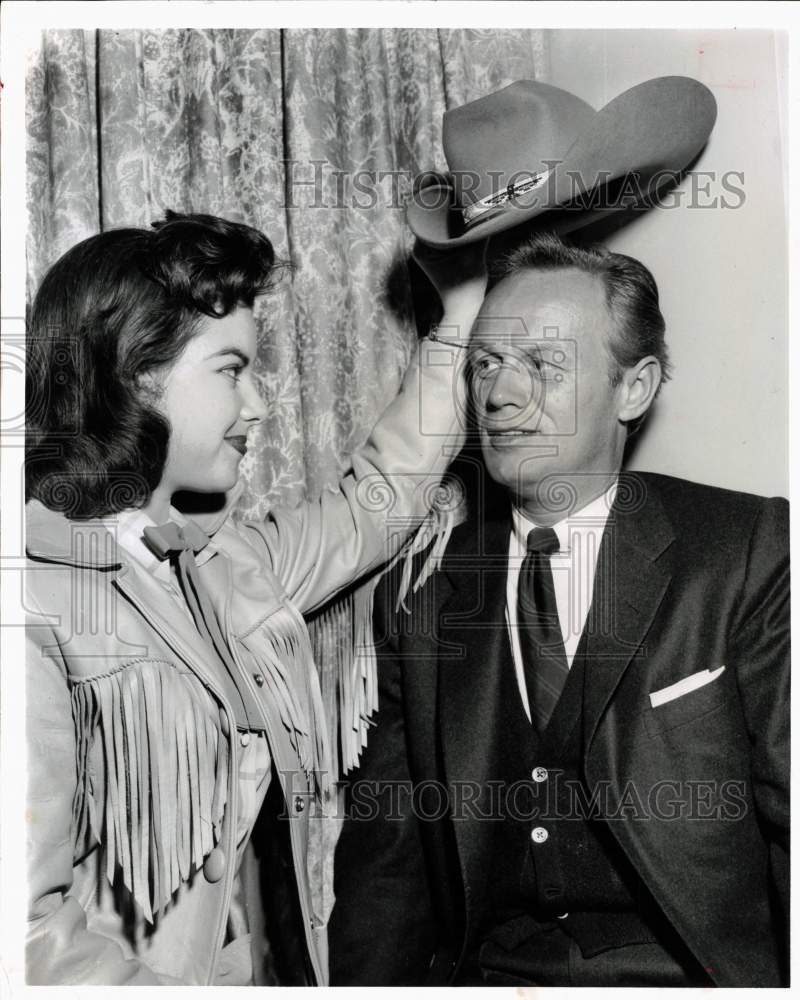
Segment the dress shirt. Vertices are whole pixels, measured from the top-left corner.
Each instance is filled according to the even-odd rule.
[[[559,621],[563,637],[568,667],[572,664],[587,618],[591,602],[600,544],[618,484],[616,479],[607,490],[584,507],[551,526],[558,537],[560,550],[550,556]],[[527,553],[527,539],[529,532],[540,525],[529,519],[519,508],[513,507],[506,595],[506,616],[518,686],[526,713],[531,718],[518,634],[517,615],[519,571]]]

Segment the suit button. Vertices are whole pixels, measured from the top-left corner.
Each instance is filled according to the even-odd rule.
[[[294,799],[294,808],[295,812],[300,813],[304,810],[305,806],[305,802],[302,796],[296,795]]]
[[[224,709],[221,709],[219,715],[220,713],[220,728],[222,733],[225,737],[229,736],[230,728],[228,719],[227,714]]]
[[[531,833],[531,839],[536,843],[543,843],[548,839],[549,835],[548,831],[542,827],[535,827]]]
[[[253,675],[254,682],[260,687],[264,685],[265,681],[263,674],[257,673]]]
[[[250,733],[245,732],[240,734],[240,743],[242,747],[246,747],[250,744],[251,738]]]
[[[548,772],[546,768],[540,766],[534,768],[532,772],[532,777],[535,782],[540,783],[546,781],[548,777]]]
[[[203,867],[204,874],[208,882],[215,883],[221,879],[224,873],[226,865],[225,853],[218,847],[214,847],[205,860]]]
[[[569,916],[568,911],[564,913],[559,915],[557,915],[557,919],[562,920],[568,917]]]

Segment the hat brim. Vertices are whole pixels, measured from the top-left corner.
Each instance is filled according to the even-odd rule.
[[[453,187],[442,180],[416,191],[407,207],[407,221],[413,233],[423,242],[439,248],[455,247],[479,241],[523,224],[540,220],[539,228],[563,234],[597,221],[603,216],[650,201],[658,190],[695,158],[705,144],[716,119],[716,101],[707,86],[687,77],[660,77],[630,88],[603,107],[557,165],[553,166],[543,185],[466,226],[459,206],[455,204]],[[547,164],[531,164],[531,171],[547,170]]]

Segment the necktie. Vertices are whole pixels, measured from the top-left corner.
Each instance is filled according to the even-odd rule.
[[[535,528],[528,535],[526,556],[521,567],[518,589],[518,631],[528,697],[533,720],[539,732],[544,730],[562,691],[568,672],[568,666],[558,614],[552,572],[550,565],[550,554],[560,548],[556,532],[550,528]]]
[[[253,703],[247,709],[251,698],[237,683],[238,669],[224,637],[210,598],[200,577],[194,557],[195,552],[201,551],[211,540],[193,521],[181,527],[173,522],[167,522],[163,525],[144,528],[145,542],[160,559],[173,558],[177,577],[198,631],[223,668],[220,678],[234,712],[236,723],[239,728],[252,730],[260,728],[256,722],[258,714]]]

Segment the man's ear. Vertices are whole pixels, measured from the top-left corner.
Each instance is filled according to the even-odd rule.
[[[655,398],[662,379],[662,368],[657,358],[653,356],[646,356],[635,365],[624,371],[620,387],[620,401],[618,415],[620,421],[628,423],[644,416]]]

